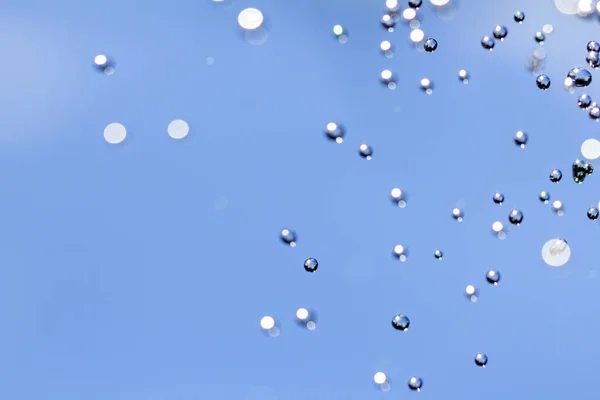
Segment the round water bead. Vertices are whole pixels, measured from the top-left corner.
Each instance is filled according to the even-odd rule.
[[[405,247],[399,244],[395,246],[393,251],[393,255],[397,258],[402,262],[405,262],[407,258],[407,251]]]
[[[536,84],[539,88],[543,90],[547,90],[550,86],[551,85],[551,81],[549,77],[544,74],[540,74],[536,79]]]
[[[432,94],[434,86],[432,82],[427,78],[422,78],[420,82],[421,89],[427,94]]]
[[[541,191],[539,197],[540,201],[541,201],[547,205],[550,199],[550,193],[543,191]]]
[[[463,220],[464,215],[463,211],[458,208],[455,208],[452,210],[452,214],[453,218],[459,222],[462,222]]]
[[[408,317],[402,314],[398,314],[393,318],[392,323],[393,328],[397,330],[403,331],[407,331],[410,325],[410,321]]]
[[[595,105],[591,105],[589,111],[589,117],[594,120],[598,121],[600,118],[600,109],[599,107]]]
[[[296,245],[297,240],[297,236],[295,232],[289,229],[282,229],[280,236],[282,241],[287,244],[291,247],[295,247]]]
[[[384,14],[381,20],[381,23],[384,28],[390,32],[393,32],[396,24],[396,18],[392,15],[388,14]]]
[[[342,25],[338,24],[335,24],[333,28],[333,33],[340,43],[342,44],[346,43],[348,38],[348,34],[346,30]]]
[[[461,80],[464,84],[468,84],[469,83],[469,79],[470,77],[468,71],[464,70],[466,69],[461,69],[458,74],[459,80]]]
[[[581,152],[584,158],[594,160],[600,158],[600,141],[593,138],[591,138],[584,141],[581,146]]]
[[[534,37],[536,42],[541,43],[543,43],[545,40],[545,34],[543,32],[537,31],[539,32],[536,32]]]
[[[509,222],[514,225],[520,225],[523,219],[523,213],[517,209],[513,209],[509,214]]]
[[[495,41],[492,37],[485,35],[481,40],[481,44],[483,48],[488,50],[492,51],[495,45]]]
[[[591,73],[587,70],[580,67],[575,67],[568,72],[567,76],[572,79],[575,86],[578,87],[587,87],[592,81],[592,77]]]
[[[578,99],[578,106],[582,109],[588,109],[592,102],[592,97],[589,95],[585,93],[584,93],[580,95]]]
[[[381,82],[391,90],[395,89],[396,87],[395,77],[391,71],[387,69],[386,69],[382,71],[380,76]]]
[[[598,69],[600,66],[600,52],[590,51],[586,57],[586,61],[591,68]]]
[[[440,250],[435,250],[434,255],[435,258],[439,260],[441,260],[443,257],[443,252]]]
[[[564,265],[569,261],[571,253],[570,248],[566,240],[559,238],[555,239],[552,239],[546,242],[542,248],[542,257],[545,263],[550,266],[555,267],[560,267]]]
[[[264,19],[263,15],[261,11],[255,8],[246,8],[239,13],[238,18],[238,23],[243,29],[250,30],[254,30],[260,27],[263,23]]]
[[[361,144],[359,148],[359,154],[364,158],[368,160],[371,160],[373,152],[373,151],[372,147],[366,144]]]
[[[589,41],[587,45],[587,51],[590,52],[600,52],[600,43],[596,41]]]
[[[380,49],[388,58],[390,54],[391,56],[392,49],[392,45],[390,41],[386,40],[385,40],[380,43]]]
[[[486,274],[486,279],[489,283],[494,285],[497,286],[500,280],[501,276],[499,272],[495,270],[491,269],[493,270],[489,270]]]
[[[387,379],[386,374],[382,372],[378,372],[374,374],[374,380],[375,384],[380,385],[386,383]]]
[[[558,169],[553,169],[550,174],[549,177],[550,181],[554,183],[559,183],[562,178],[562,172]]]
[[[416,9],[418,9],[422,4],[422,0],[409,0],[408,3],[409,7]]]
[[[558,200],[555,200],[552,204],[552,208],[555,213],[559,216],[563,216],[564,214],[563,204],[562,201]]]
[[[492,230],[500,240],[504,240],[506,237],[506,233],[504,230],[503,224],[499,221],[495,221],[492,225]]]
[[[318,267],[318,261],[314,258],[307,258],[304,263],[304,267],[307,272],[311,272],[312,273],[316,271]]]
[[[522,148],[524,148],[528,140],[528,136],[525,132],[521,131],[517,131],[514,136],[514,140],[515,144]]]
[[[525,14],[521,11],[519,10],[515,12],[514,17],[515,22],[520,23],[522,23],[523,22],[525,18]]]
[[[493,31],[493,36],[497,39],[504,40],[504,39],[507,35],[508,31],[506,27],[501,25],[496,25]]]
[[[399,206],[400,208],[404,208],[406,206],[406,202],[404,198],[404,194],[400,188],[393,188],[390,193],[390,196],[392,200],[392,202]]]
[[[189,132],[189,126],[186,121],[179,119],[170,122],[167,128],[167,132],[170,137],[177,140],[185,138]]]
[[[397,12],[399,9],[399,4],[398,0],[386,0],[385,4],[387,9],[392,12]]]
[[[429,38],[426,41],[425,39],[424,45],[423,45],[426,52],[432,52],[436,50],[438,46],[438,42],[435,40],[437,39]]]
[[[599,218],[600,213],[597,207],[592,207],[587,210],[587,217],[591,220],[595,220]]]
[[[465,289],[465,294],[468,299],[472,302],[477,302],[478,298],[478,290],[475,286],[471,285],[467,285]]]
[[[486,365],[488,361],[488,358],[486,354],[482,353],[477,353],[474,359],[475,362],[477,366],[484,368]]]
[[[106,126],[104,130],[104,137],[107,143],[112,144],[120,144],[125,140],[127,132],[125,126],[119,123],[111,123]]]
[[[337,143],[340,144],[343,142],[343,138],[345,134],[345,132],[344,128],[340,125],[334,122],[330,122],[326,125],[325,129],[325,133],[329,139],[333,140]]]
[[[502,193],[498,192],[496,192],[493,197],[493,199],[494,203],[499,204],[501,205],[504,201],[504,196]]]
[[[408,382],[408,385],[410,389],[416,391],[420,391],[422,387],[423,383],[423,381],[420,377],[414,376],[410,378]]]

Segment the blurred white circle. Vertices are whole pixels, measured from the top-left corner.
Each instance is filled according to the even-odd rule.
[[[386,382],[387,378],[384,372],[378,372],[374,374],[374,381],[375,383],[380,385]]]
[[[105,65],[108,61],[107,57],[104,55],[100,54],[100,55],[95,56],[94,61],[95,64],[99,66]]]
[[[417,43],[422,41],[424,37],[424,32],[420,29],[415,29],[411,31],[410,36],[411,41]]]
[[[309,314],[308,310],[305,308],[299,308],[296,313],[296,317],[300,320],[305,320],[308,318]]]
[[[262,318],[260,322],[261,328],[266,329],[264,330],[269,330],[273,328],[274,328],[275,324],[274,318],[270,316],[266,316]]]
[[[183,120],[179,119],[177,120],[173,120],[168,126],[168,133],[171,138],[176,139],[182,139],[188,135],[189,131],[189,125]]]
[[[430,0],[432,5],[437,6],[443,6],[449,3],[450,0]]]
[[[569,261],[571,253],[570,248],[566,241],[563,239],[558,238],[556,239],[552,239],[546,242],[542,248],[542,258],[546,264],[552,267],[560,267],[564,265]]]
[[[110,144],[118,144],[124,141],[126,137],[126,129],[123,124],[117,123],[111,123],[105,127],[104,132],[104,137],[106,141]]]
[[[578,13],[579,9],[579,0],[555,0],[555,5],[559,12],[560,12],[567,15],[573,15]]]
[[[593,160],[600,158],[600,142],[596,139],[592,138],[584,141],[581,146],[581,152],[584,158],[588,159]]]
[[[255,8],[247,8],[242,10],[238,16],[238,23],[243,29],[252,30],[256,29],[261,26],[264,20],[263,15],[261,11]]]

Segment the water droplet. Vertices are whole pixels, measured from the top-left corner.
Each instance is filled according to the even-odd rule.
[[[513,209],[509,214],[509,222],[514,225],[520,225],[523,219],[523,213],[517,209]]]
[[[377,385],[381,385],[385,383],[387,380],[386,374],[382,372],[378,372],[374,374],[374,381]]]
[[[380,48],[382,52],[386,58],[391,58],[393,55],[392,45],[390,41],[386,40],[385,40],[380,43]]]
[[[452,214],[453,218],[459,222],[462,222],[464,217],[464,215],[463,211],[458,208],[454,208],[452,211]]]
[[[551,81],[549,77],[544,74],[540,74],[536,79],[536,84],[539,88],[543,90],[547,90],[550,86],[551,85]]]
[[[563,86],[566,92],[573,93],[575,89],[574,88],[574,82],[572,78],[568,77],[564,80]]]
[[[540,202],[541,200],[544,204],[548,204],[548,203],[550,199],[550,193],[543,191],[541,192],[540,192],[539,196]]]
[[[500,240],[504,240],[506,237],[506,233],[503,228],[503,224],[499,221],[495,221],[492,225],[492,231]]]
[[[585,178],[588,175],[589,165],[578,159],[576,159],[572,166],[572,170],[573,178],[575,182],[580,184],[584,182]],[[593,173],[593,169],[592,167],[592,171]]]
[[[408,385],[410,389],[416,391],[420,391],[422,387],[423,383],[423,381],[420,377],[414,376],[410,378],[408,382]]]
[[[390,14],[384,14],[382,18],[381,23],[385,29],[389,32],[393,32],[396,24],[396,17]]]
[[[333,140],[337,143],[340,144],[343,142],[343,138],[345,134],[345,131],[343,127],[334,122],[330,122],[326,125],[325,129],[325,133],[329,139]]]
[[[502,193],[498,192],[496,192],[493,197],[493,199],[494,203],[499,204],[501,205],[504,201],[504,196]]]
[[[291,247],[295,247],[296,245],[297,240],[297,236],[295,232],[289,229],[282,229],[280,236],[282,241],[287,244]]]
[[[359,152],[361,156],[368,160],[371,160],[373,151],[372,147],[366,144],[361,144],[359,148]]]
[[[468,299],[472,302],[477,302],[478,298],[479,291],[478,290],[475,286],[471,285],[467,285],[465,289],[465,294]]]
[[[555,213],[559,216],[563,216],[564,214],[563,204],[562,201],[558,200],[555,200],[552,204],[552,208]]]
[[[585,93],[584,93],[580,95],[578,99],[578,106],[582,109],[588,109],[592,102],[592,97],[589,95]]]
[[[440,250],[435,250],[434,255],[435,258],[439,260],[441,260],[443,257],[443,252]]]
[[[393,318],[392,322],[392,326],[397,330],[403,331],[407,331],[409,327],[410,323],[410,321],[408,317],[402,314],[398,314]]]
[[[537,32],[536,32],[534,37],[536,42],[541,43],[543,43],[544,42],[546,38],[544,33],[539,31]]]
[[[465,84],[468,84],[469,82],[470,75],[469,74],[465,69],[461,69],[458,74],[459,79]]]
[[[254,30],[260,27],[263,23],[264,19],[263,15],[261,11],[255,8],[246,8],[239,13],[238,18],[238,23],[243,29],[250,30]]]
[[[481,40],[481,44],[483,48],[488,50],[492,51],[495,45],[495,40],[492,38],[486,35]]]
[[[396,85],[395,78],[393,74],[390,70],[387,69],[382,71],[380,76],[381,82],[391,90],[395,89]]]
[[[589,41],[587,45],[587,51],[590,52],[600,52],[600,43],[595,41]]]
[[[104,132],[104,137],[107,143],[112,144],[120,144],[125,140],[127,132],[125,126],[119,123],[111,123],[105,127]]]
[[[600,118],[600,108],[593,103],[594,104],[590,105],[589,113],[589,117],[594,120],[598,121]]]
[[[103,73],[108,76],[113,75],[115,71],[115,62],[105,55],[99,54],[94,57],[94,66],[98,71]]]
[[[584,169],[587,175],[591,175],[592,174],[594,170],[592,165],[590,165],[592,164],[588,162],[584,164]]]
[[[525,14],[521,11],[519,10],[515,12],[514,17],[515,22],[519,23],[519,24],[523,22],[525,18]]]
[[[167,129],[168,135],[173,139],[179,140],[184,138],[188,135],[189,131],[189,126],[186,121],[179,119],[170,122]]]
[[[500,280],[501,276],[499,272],[495,270],[491,269],[493,270],[489,270],[486,275],[486,279],[489,283],[495,285],[493,286],[497,286]]]
[[[347,42],[348,38],[348,33],[342,25],[336,24],[333,28],[333,32],[334,36],[338,39],[339,43],[343,44]]]
[[[422,0],[409,0],[408,3],[409,7],[416,9],[418,9],[422,4]]]
[[[437,49],[438,45],[438,43],[435,39],[431,38],[428,38],[424,43],[424,48],[426,52],[433,52]]]
[[[553,169],[550,174],[549,177],[551,182],[556,183],[560,182],[560,181],[562,178],[562,172],[558,169]]]
[[[300,326],[304,327],[311,331],[316,330],[316,314],[313,312],[305,308],[299,308],[296,312],[297,323],[298,322]]]
[[[399,9],[399,4],[398,0],[386,0],[386,7],[389,11],[394,12],[398,11]]]
[[[591,68],[598,69],[600,66],[600,53],[592,51],[591,53],[590,51],[586,57],[586,61]]]
[[[429,95],[432,94],[434,86],[432,82],[427,78],[423,78],[420,82],[421,89],[427,94]]]
[[[600,142],[596,139],[592,138],[584,141],[581,146],[581,152],[584,158],[594,160],[600,158]]]
[[[397,258],[402,262],[405,262],[407,258],[407,251],[405,247],[399,244],[395,246],[393,251],[393,255]]]
[[[550,34],[553,33],[554,28],[553,25],[549,24],[544,24],[542,27],[542,32],[546,34]]]
[[[592,81],[592,77],[591,73],[587,70],[579,67],[575,67],[569,71],[567,76],[572,79],[576,87],[587,87]]]
[[[592,207],[587,210],[587,217],[591,220],[595,220],[599,218],[600,213],[597,207]]]
[[[496,39],[500,39],[502,42],[504,39],[507,35],[508,31],[506,27],[501,25],[496,25],[493,31],[493,35]]]
[[[423,39],[424,37],[424,32],[420,29],[413,29],[410,34],[410,40],[418,45]]]
[[[264,316],[261,320],[260,322],[261,328],[267,330],[272,329],[275,325],[275,321],[273,317],[269,316]]]
[[[307,272],[311,272],[312,273],[316,271],[318,267],[318,261],[314,258],[307,258],[304,263],[304,267]]]
[[[566,240],[559,238],[555,239],[552,239],[545,243],[542,249],[542,257],[545,263],[550,266],[555,267],[560,267],[564,265],[569,261],[571,253],[570,248]]]
[[[525,132],[521,131],[517,131],[514,136],[514,140],[515,144],[522,148],[524,148],[528,140],[528,136]]]
[[[397,205],[401,208],[404,208],[406,205],[405,197],[404,194],[401,189],[397,188],[393,188],[390,193],[390,197],[391,197],[393,203]]]
[[[482,353],[477,353],[474,360],[475,360],[476,365],[483,368],[485,367],[488,361],[488,358],[486,354]]]

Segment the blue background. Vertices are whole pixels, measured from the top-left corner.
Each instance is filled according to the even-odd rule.
[[[0,111],[0,397],[7,399],[171,399],[221,399],[266,400],[417,398],[598,398],[599,339],[598,223],[587,220],[586,209],[600,201],[599,177],[592,175],[580,186],[572,181],[570,169],[584,139],[598,136],[598,125],[576,106],[577,95],[565,92],[561,85],[570,67],[585,66],[586,43],[598,38],[598,20],[561,15],[551,2],[461,0],[454,20],[441,20],[427,2],[420,11],[421,29],[440,43],[435,53],[417,52],[408,40],[409,28],[401,24],[390,34],[378,23],[385,10],[383,0],[227,1],[218,5],[205,0],[155,1],[8,0],[0,8]],[[548,74],[553,82],[548,91],[540,91],[524,65],[535,45],[534,33],[548,22],[556,28],[546,41]],[[260,47],[247,43],[237,23],[237,14],[247,6],[262,9],[269,37]],[[572,249],[571,261],[562,268],[548,268],[541,259],[541,245],[555,237],[565,237]],[[523,210],[525,220],[502,241],[490,235],[491,223],[500,219],[506,226],[511,208]],[[320,317],[315,331],[302,330],[293,322],[296,308],[313,307]],[[129,134],[122,146],[107,145],[102,131],[111,121],[125,124]],[[506,24],[510,33],[491,53],[478,43],[497,24]],[[348,134],[341,146],[327,140],[322,131],[330,120],[345,124]],[[192,127],[188,138],[175,142],[166,133],[168,122],[181,117]],[[115,76],[105,76],[91,67],[95,54],[107,54],[117,61]],[[537,198],[542,189],[564,202],[566,215],[559,217]],[[276,339],[261,334],[259,320],[273,314],[282,333]],[[406,209],[395,208],[388,199],[392,187],[400,187],[410,195]],[[397,90],[384,89],[377,80],[383,67],[398,74]],[[387,394],[373,387],[373,373],[384,370],[393,386]],[[408,314],[412,325],[406,333],[393,330],[390,321],[396,313]],[[298,231],[298,247],[285,246],[277,235],[285,227]],[[330,31],[338,22],[349,30],[349,42],[340,45]],[[481,289],[479,302],[467,302],[462,292],[470,282]],[[423,391],[411,393],[405,384],[413,374],[424,378]],[[395,57],[384,59],[378,45],[386,38],[396,46]],[[517,148],[511,138],[518,129],[530,134],[526,149]],[[501,284],[495,288],[484,281],[490,267],[502,272]],[[373,161],[362,160],[357,149],[363,141],[374,147]],[[396,243],[411,251],[403,264],[390,255]],[[307,274],[301,265],[307,256],[319,259],[318,272]],[[417,85],[424,76],[434,81],[435,91],[428,97]],[[477,368],[472,359],[478,351],[488,353],[488,368]],[[551,184],[547,174],[559,167],[565,176],[559,184]],[[466,212],[462,225],[451,219],[451,209],[458,206]],[[472,74],[469,85],[462,85],[456,74],[464,67]],[[517,8],[527,13],[523,25],[512,21]],[[500,207],[491,201],[497,190],[507,197]],[[443,261],[432,257],[436,247],[444,251]],[[596,81],[586,91],[599,97]]]

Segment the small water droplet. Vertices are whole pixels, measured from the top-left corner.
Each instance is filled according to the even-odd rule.
[[[596,69],[600,68],[600,52],[590,51],[586,57],[586,61],[590,67]]]
[[[590,52],[600,52],[600,43],[596,41],[589,41],[587,45],[587,51]]]
[[[314,258],[307,258],[304,263],[304,268],[307,272],[311,272],[312,273],[316,271],[319,265],[318,261]]]
[[[494,204],[495,203],[501,205],[504,201],[504,196],[502,193],[498,192],[496,192],[493,197]]]
[[[589,111],[589,117],[594,120],[597,121],[600,119],[600,108],[594,103],[593,102],[590,106]]]
[[[391,58],[393,55],[393,50],[391,42],[387,40],[385,40],[380,43],[380,49],[386,58]]]
[[[592,207],[587,210],[587,217],[591,220],[595,220],[599,218],[600,213],[597,207]]]
[[[547,90],[550,86],[551,85],[551,81],[549,77],[544,74],[540,74],[536,79],[536,84],[539,88],[543,90]]]
[[[559,216],[563,216],[564,214],[564,210],[562,201],[558,200],[554,200],[556,201],[553,201],[552,206],[553,211]]]
[[[359,148],[359,154],[364,158],[368,160],[371,160],[373,151],[372,147],[366,144],[361,144]]]
[[[550,199],[550,193],[543,191],[541,192],[540,192],[539,196],[540,202],[541,200],[544,204],[548,204],[548,203]]]
[[[481,40],[481,44],[483,48],[488,50],[492,51],[495,45],[495,41],[492,37],[485,35]]]
[[[295,247],[296,245],[297,240],[297,236],[295,232],[289,229],[282,229],[280,236],[282,241],[287,244],[291,247]]]
[[[452,211],[452,214],[453,218],[459,222],[462,222],[464,217],[464,215],[463,211],[458,208],[454,208]]]
[[[509,222],[514,225],[520,225],[523,219],[523,214],[520,210],[514,209],[509,213]]]
[[[475,286],[471,285],[467,285],[465,289],[465,294],[468,299],[472,302],[477,302],[478,298],[479,291],[478,290]]]
[[[338,25],[334,25],[333,30],[334,35],[341,44],[343,44],[347,42],[348,38],[348,34],[345,28],[341,25],[337,24]]]
[[[333,140],[334,141],[340,145],[343,141],[343,137],[344,139],[345,132],[344,128],[340,125],[334,122],[330,122],[326,125],[325,129],[325,133],[329,139]]]
[[[401,208],[404,208],[406,205],[405,196],[403,192],[400,188],[393,188],[390,193],[390,196],[392,200],[392,202]]]
[[[537,32],[536,32],[534,37],[536,42],[543,44],[544,42],[546,38],[544,33],[540,31],[539,31]]]
[[[397,21],[397,17],[393,14],[384,14],[381,20],[381,23],[384,28],[389,32],[393,32]]]
[[[587,70],[579,67],[575,67],[568,72],[567,76],[572,79],[575,86],[578,87],[587,87],[592,81],[592,77],[591,73]]]
[[[409,0],[408,3],[409,7],[416,9],[418,9],[422,4],[422,0]]]
[[[437,49],[438,45],[438,43],[435,39],[431,38],[428,38],[424,43],[424,48],[426,52],[433,52]]]
[[[420,82],[421,89],[427,94],[429,95],[432,94],[434,87],[433,83],[430,79],[426,78],[422,78]]]
[[[381,72],[380,76],[381,82],[391,90],[395,89],[396,87],[396,82],[394,74],[390,70],[386,69]]]
[[[405,247],[399,244],[394,247],[393,254],[396,258],[398,258],[401,262],[405,262],[407,259],[407,255],[408,253]]]
[[[458,74],[459,80],[461,80],[464,84],[468,84],[470,76],[467,70],[463,69],[461,69]]]
[[[393,328],[397,330],[403,331],[407,331],[410,325],[410,321],[408,317],[402,314],[398,314],[393,318],[392,323]]]
[[[508,31],[506,27],[501,25],[496,25],[493,31],[493,35],[496,39],[500,39],[502,42],[504,39],[507,35]]]
[[[515,144],[522,148],[524,148],[527,143],[528,139],[528,135],[523,131],[517,131],[514,136],[514,140]]]
[[[474,359],[475,362],[477,366],[484,368],[486,365],[488,361],[488,358],[486,354],[482,353],[477,353]]]
[[[410,378],[408,382],[408,385],[410,389],[416,391],[420,391],[422,387],[423,383],[423,381],[420,377],[414,376]]]
[[[399,4],[398,0],[386,0],[386,7],[389,11],[393,12],[397,12],[399,9]]]
[[[497,286],[500,280],[501,276],[499,272],[495,270],[491,269],[486,274],[486,279],[489,283],[495,285],[493,286]]]
[[[550,174],[549,177],[551,182],[556,183],[560,182],[560,181],[562,178],[562,172],[558,169],[553,169]]]
[[[514,17],[515,22],[519,23],[519,24],[523,22],[525,18],[525,14],[521,11],[519,10],[515,12]]]
[[[588,109],[592,102],[592,97],[589,95],[585,93],[584,93],[580,95],[578,99],[578,106],[582,109]]]
[[[443,252],[440,250],[435,250],[434,255],[435,258],[439,260],[441,260],[443,257]]]

